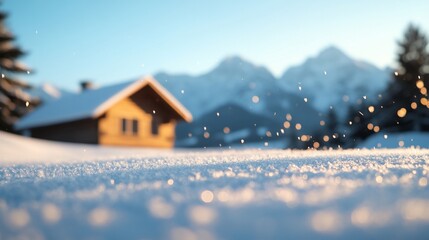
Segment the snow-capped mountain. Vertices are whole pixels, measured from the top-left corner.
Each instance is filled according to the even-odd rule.
[[[250,112],[274,119],[282,123],[285,121],[285,116],[288,112],[294,116],[295,121],[305,122],[318,116],[315,109],[296,94],[286,92],[279,84],[279,82],[265,67],[257,66],[239,57],[229,57],[222,61],[212,71],[198,76],[180,75],[171,75],[164,73],[156,74],[155,78],[162,84],[180,101],[189,109],[196,119],[206,114],[213,115],[215,109],[225,105],[236,105]]]
[[[326,113],[331,106],[335,109],[338,116],[342,119],[346,116],[349,106],[362,101],[376,101],[378,94],[384,90],[389,82],[391,69],[380,69],[373,65],[364,61],[355,60],[344,53],[336,47],[328,47],[320,52],[317,56],[309,58],[301,65],[289,68],[280,79],[276,79],[265,67],[255,65],[239,57],[230,57],[220,62],[218,66],[208,73],[196,76],[184,75],[172,75],[165,73],[156,74],[155,78],[177,97],[193,114],[197,118],[224,104],[233,103],[255,113],[271,116],[286,109],[288,112],[293,111],[298,99],[315,108],[318,113]]]
[[[239,57],[229,57],[219,63],[212,71],[198,76],[182,75],[172,75],[165,73],[160,73],[154,76],[163,85],[180,101],[191,111],[195,119],[193,123],[178,128],[177,139],[190,146],[217,146],[221,144],[228,144],[229,137],[222,132],[223,127],[236,124],[234,118],[239,118],[243,127],[238,129],[238,133],[247,133],[256,142],[264,133],[260,137],[254,124],[270,131],[279,131],[286,120],[285,116],[289,114],[293,118],[289,122],[292,129],[298,122],[301,126],[300,134],[313,133],[319,129],[321,120],[327,120],[327,112],[331,105],[335,109],[339,119],[343,121],[350,107],[360,101],[376,101],[377,95],[385,89],[390,78],[390,69],[382,70],[366,62],[354,60],[335,47],[328,47],[322,51],[315,57],[311,57],[302,64],[288,69],[280,79],[276,79],[265,67],[255,65]],[[209,140],[204,138],[204,127],[211,129]],[[232,114],[230,105],[234,111],[241,112],[244,117]],[[218,114],[231,117],[219,119]],[[289,130],[285,128],[283,132],[287,134]],[[261,119],[257,118],[259,114]]]
[[[266,130],[277,136],[277,132],[281,132],[288,113],[294,118],[289,124],[301,123],[302,131],[309,132],[315,128],[321,119],[317,111],[302,98],[293,93],[288,93],[280,87],[278,81],[266,68],[254,65],[238,57],[228,57],[210,72],[199,76],[179,75],[171,75],[164,73],[156,74],[155,78],[162,84],[181,102],[191,111],[195,120],[189,124],[181,124],[176,134],[178,141],[187,146],[215,146],[229,144],[240,144],[239,140],[230,142],[231,136],[247,134],[246,141],[271,141],[275,137],[266,139]],[[223,127],[232,127],[234,133],[230,135],[223,133]],[[210,139],[204,139],[204,128],[210,128]],[[285,128],[282,132],[288,132]],[[238,129],[236,124],[241,125]]]
[[[306,60],[303,64],[287,69],[280,79],[280,83],[285,90],[290,93],[294,93],[306,98],[319,112],[326,112],[332,105],[340,118],[344,118],[350,105],[354,105],[360,101],[375,101],[379,93],[385,89],[389,81],[391,71],[388,69],[382,70],[371,64],[364,61],[355,60],[348,56],[336,47],[328,47],[320,52],[316,57],[312,57]]]
[[[211,71],[205,74],[197,76],[181,75],[171,75],[164,73],[156,74],[155,78],[162,84],[186,106],[192,113],[197,118],[210,111],[222,105],[229,103],[237,104],[247,110],[265,115],[273,115],[274,111],[271,105],[275,102],[278,105],[284,105],[285,108],[289,104],[284,99],[285,93],[278,85],[278,81],[265,67],[257,66],[238,57],[229,57],[224,60],[216,67]]]

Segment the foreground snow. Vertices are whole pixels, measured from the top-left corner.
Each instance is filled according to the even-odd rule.
[[[93,147],[95,146],[59,144],[22,138],[1,133],[0,140],[0,239],[287,239],[317,238],[378,239],[426,239],[429,235],[429,151],[418,149],[327,151],[240,150],[234,151],[167,151]]]

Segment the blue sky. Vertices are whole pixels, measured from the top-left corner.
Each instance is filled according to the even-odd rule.
[[[425,0],[400,1],[396,0],[378,0],[344,1],[338,0],[316,1],[305,0],[301,1],[275,0],[260,1],[228,0],[209,1],[183,0],[168,1],[132,0],[4,0],[2,8],[10,14],[7,21],[9,29],[18,37],[17,44],[29,53],[22,61],[37,71],[33,74],[24,78],[32,83],[50,82],[58,86],[69,89],[77,89],[78,82],[84,79],[91,79],[100,85],[128,79],[141,75],[154,74],[160,70],[172,73],[183,73],[198,74],[206,72],[227,56],[238,55],[256,64],[265,66],[278,76],[288,67],[299,64],[309,57],[315,55],[324,48],[331,45],[337,46],[354,58],[366,60],[380,67],[394,66],[396,48],[396,40],[400,39],[406,26],[412,21],[429,34],[429,1]]]

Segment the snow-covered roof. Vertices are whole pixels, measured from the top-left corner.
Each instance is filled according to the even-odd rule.
[[[45,104],[41,106],[34,111],[28,114],[15,124],[15,129],[20,130],[50,125],[88,118],[96,118],[101,115],[113,105],[119,101],[131,95],[147,85],[148,85],[166,102],[187,122],[192,121],[192,115],[186,108],[152,77],[148,76],[135,80],[109,86],[102,87],[97,89],[86,90],[78,94],[73,94]]]

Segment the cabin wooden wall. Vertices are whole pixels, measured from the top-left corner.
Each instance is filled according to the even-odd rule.
[[[97,120],[91,119],[82,120],[65,123],[53,125],[31,129],[31,136],[37,138],[49,140],[79,143],[98,144],[98,131]]]
[[[153,114],[154,99],[145,99],[145,101],[131,97],[120,101],[108,110],[103,116],[99,118],[99,143],[106,145],[138,146],[170,148],[174,146],[176,121],[169,119],[167,121],[165,114],[161,111],[155,111]],[[127,134],[123,134],[121,121],[123,118],[132,120],[133,119],[138,119],[138,134],[134,135],[130,132]],[[152,117],[159,118],[159,130],[157,135],[153,135],[151,127]]]

